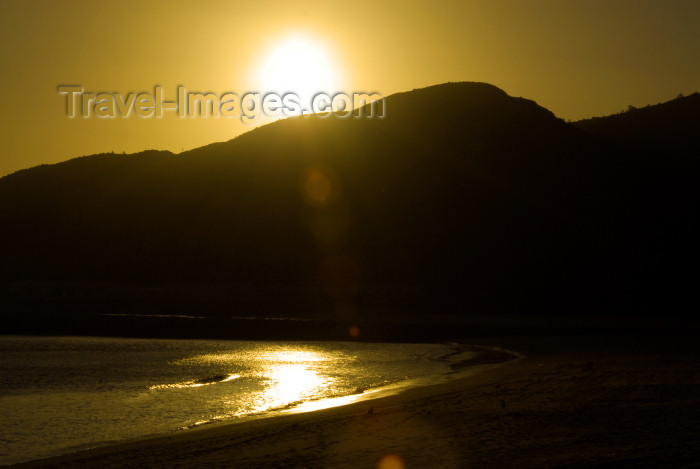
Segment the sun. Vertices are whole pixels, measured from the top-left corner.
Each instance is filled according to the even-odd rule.
[[[306,37],[296,36],[283,39],[274,46],[262,64],[259,80],[263,87],[262,92],[275,92],[281,94],[292,92],[297,94],[303,106],[308,104],[314,95],[320,92],[331,93],[339,91],[337,67],[328,48],[321,43]]]

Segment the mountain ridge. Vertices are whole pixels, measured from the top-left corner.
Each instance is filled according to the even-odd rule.
[[[371,311],[388,301],[395,308],[428,312],[432,310],[570,313],[574,311],[615,312],[652,311],[667,298],[680,302],[687,300],[681,272],[669,277],[660,273],[686,266],[685,261],[668,259],[666,250],[696,255],[689,244],[695,233],[684,217],[695,190],[670,171],[662,181],[654,173],[664,160],[654,151],[628,150],[562,120],[530,100],[514,98],[494,86],[481,83],[456,83],[430,87],[387,97],[384,119],[296,117],[269,124],[232,139],[181,153],[151,151],[130,155],[104,154],[18,172],[0,179],[0,253],[5,261],[0,268],[0,282],[109,282],[150,285],[188,283],[287,284],[301,292],[294,299],[308,308],[329,312],[346,303],[358,311]],[[403,300],[383,298],[377,287],[403,284],[416,293]],[[677,181],[683,181],[686,201],[678,201]],[[675,238],[681,242],[676,246],[659,245]],[[313,191],[326,194],[315,201]],[[660,184],[650,191],[649,180]]]

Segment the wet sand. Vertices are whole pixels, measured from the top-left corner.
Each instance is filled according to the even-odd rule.
[[[591,468],[700,467],[700,348],[689,334],[659,337],[648,335],[571,336],[521,339],[508,338],[484,340],[482,345],[495,345],[519,352],[526,357],[504,365],[479,364],[474,375],[437,385],[411,389],[401,394],[318,411],[260,419],[174,433],[168,436],[135,441],[23,464],[15,467],[152,468],[397,468]]]

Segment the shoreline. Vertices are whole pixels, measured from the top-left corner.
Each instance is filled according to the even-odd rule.
[[[175,435],[209,431],[232,425],[245,425],[253,421],[264,419],[276,419],[291,415],[298,415],[365,403],[398,395],[415,388],[435,386],[458,379],[469,379],[482,368],[504,365],[522,358],[518,353],[497,347],[453,343],[445,345],[449,348],[448,352],[434,359],[439,362],[450,362],[456,357],[467,354],[467,358],[451,363],[449,372],[441,374],[408,379],[363,390],[359,392],[342,396],[318,399],[280,408],[272,409],[231,419],[210,421],[195,425],[177,428],[162,433],[148,434],[125,439],[82,444],[71,447],[64,448],[64,452],[36,459],[4,465],[0,464],[0,467],[15,467],[28,464],[40,464],[44,461],[49,461],[96,450],[170,438]]]
[[[527,356],[501,365],[483,364],[467,368],[475,372],[434,385],[410,388],[401,393],[311,412],[286,414],[200,428],[121,443],[10,466],[21,468],[58,467],[373,467],[386,454],[396,454],[410,467],[597,467],[612,464],[622,467],[693,467],[700,459],[700,431],[695,424],[700,418],[700,366],[698,348],[691,339],[607,336],[583,337],[493,339],[505,349],[521,351]]]

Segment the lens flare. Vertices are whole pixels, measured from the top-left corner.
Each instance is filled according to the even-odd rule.
[[[395,454],[387,454],[380,459],[377,464],[377,469],[405,469],[405,464],[402,458]]]
[[[301,193],[307,205],[313,208],[326,208],[332,206],[341,196],[339,179],[331,169],[326,166],[318,165],[314,165],[307,168],[302,175],[301,180]]]

